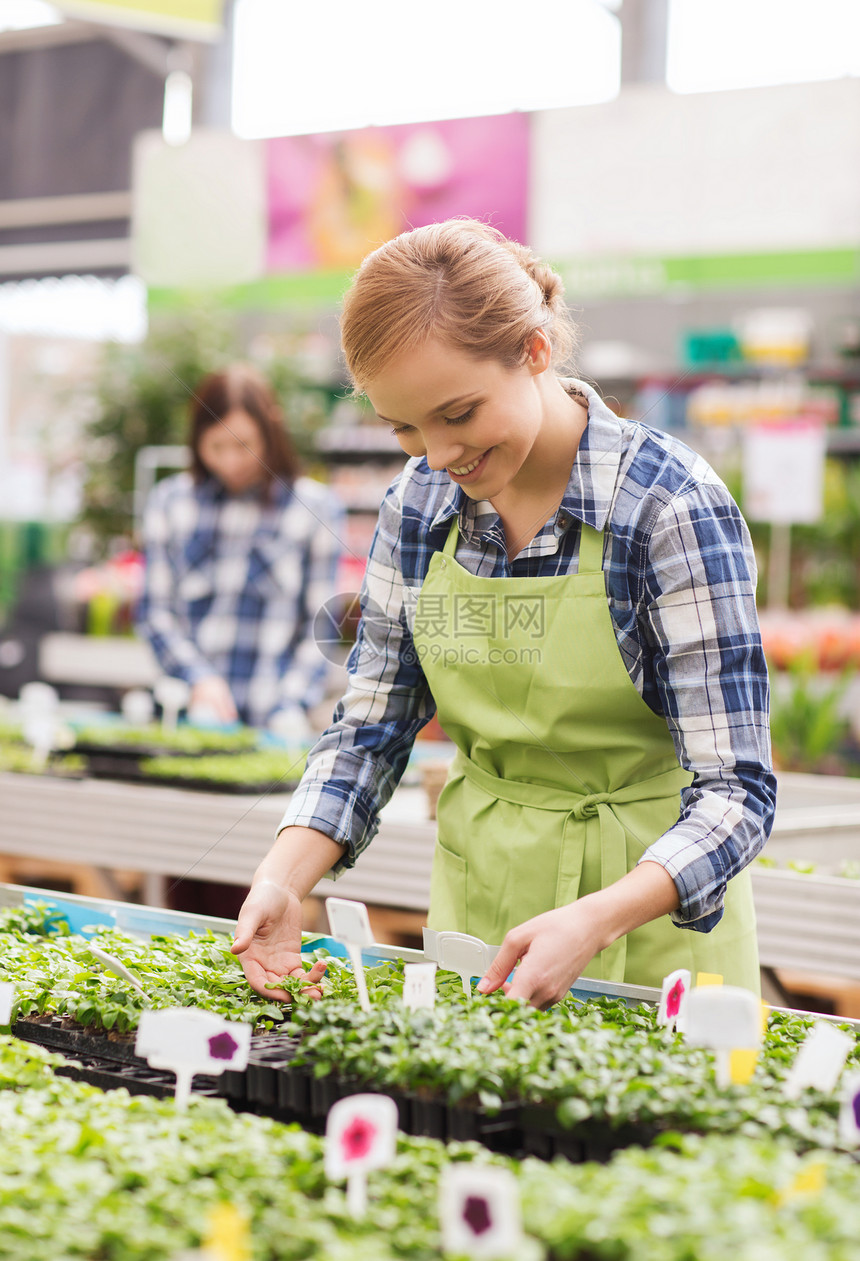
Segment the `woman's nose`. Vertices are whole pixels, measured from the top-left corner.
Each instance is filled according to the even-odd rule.
[[[438,443],[427,447],[426,458],[431,469],[439,471],[456,464],[463,458],[463,449],[462,444],[453,445]]]

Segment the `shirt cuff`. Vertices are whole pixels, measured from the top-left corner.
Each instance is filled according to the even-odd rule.
[[[344,856],[332,867],[332,875],[336,877],[355,865],[356,859],[377,832],[379,824],[378,815],[369,801],[352,785],[342,781],[328,780],[323,787],[309,785],[303,788],[301,784],[294,794],[278,827],[278,832],[289,826],[305,826],[319,831],[345,847]]]
[[[722,871],[718,853],[703,850],[688,839],[683,841],[669,832],[662,837],[643,854],[638,863],[649,861],[662,865],[672,879],[678,893],[680,906],[669,915],[674,924],[680,928],[706,933],[711,931],[723,917],[727,878]]]

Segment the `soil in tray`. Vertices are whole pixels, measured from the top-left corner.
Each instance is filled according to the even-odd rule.
[[[53,1015],[42,1017],[29,1017],[17,1019],[12,1028],[13,1034],[21,1039],[77,1058],[89,1056],[114,1063],[147,1067],[146,1061],[134,1054],[135,1034],[92,1029],[87,1029],[60,1017]]]

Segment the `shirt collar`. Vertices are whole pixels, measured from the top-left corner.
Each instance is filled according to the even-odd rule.
[[[600,531],[605,528],[613,500],[621,460],[621,435],[618,418],[592,387],[574,378],[561,378],[566,391],[587,405],[588,418],[571,471],[571,475],[556,517],[560,533],[567,528],[572,517]],[[476,530],[476,518],[485,511],[484,502],[471,500],[457,483],[451,483],[430,525],[431,529],[441,526],[459,514],[461,531],[468,537]]]

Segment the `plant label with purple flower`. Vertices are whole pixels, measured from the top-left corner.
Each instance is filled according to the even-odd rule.
[[[835,1089],[847,1058],[855,1044],[854,1038],[826,1021],[818,1020],[810,1031],[798,1051],[784,1084],[785,1093],[790,1098],[797,1098],[804,1088],[812,1088],[828,1093]]]
[[[247,1066],[252,1028],[248,1023],[227,1021],[217,1015],[194,1008],[168,1008],[142,1012],[136,1038],[135,1053],[148,1061],[151,1067],[172,1071],[176,1077],[176,1103],[179,1108],[186,1108],[190,1094],[194,1074],[219,1075],[228,1069],[242,1071]]]
[[[332,897],[327,897],[325,903],[329,925],[330,935],[345,946],[354,972],[361,1008],[365,1011],[370,1011],[370,1004],[361,952],[362,948],[373,946],[374,940],[366,905],[362,902]]]
[[[519,1188],[515,1176],[507,1169],[470,1163],[456,1163],[444,1170],[440,1185],[440,1219],[444,1252],[472,1258],[514,1258],[522,1255],[524,1241],[522,1229]]]
[[[663,981],[657,1017],[658,1024],[683,1032],[686,1000],[691,988],[691,972],[685,969],[677,969],[666,976]]]
[[[685,1003],[685,1038],[692,1045],[703,1046],[715,1051],[717,1063],[717,1083],[723,1089],[731,1082],[731,1052],[739,1050],[754,1050],[760,1046],[762,1038],[760,999],[750,991],[740,987],[707,985],[690,990]]]
[[[373,1094],[358,1094],[341,1099],[330,1110],[327,1117],[324,1165],[327,1178],[333,1182],[347,1178],[347,1200],[350,1213],[355,1217],[365,1216],[367,1200],[367,1172],[389,1165],[395,1156],[398,1117],[396,1104],[388,1096]]]
[[[403,1003],[408,1010],[429,1009],[434,1008],[436,995],[435,978],[437,965],[434,961],[424,963],[404,963]]]

